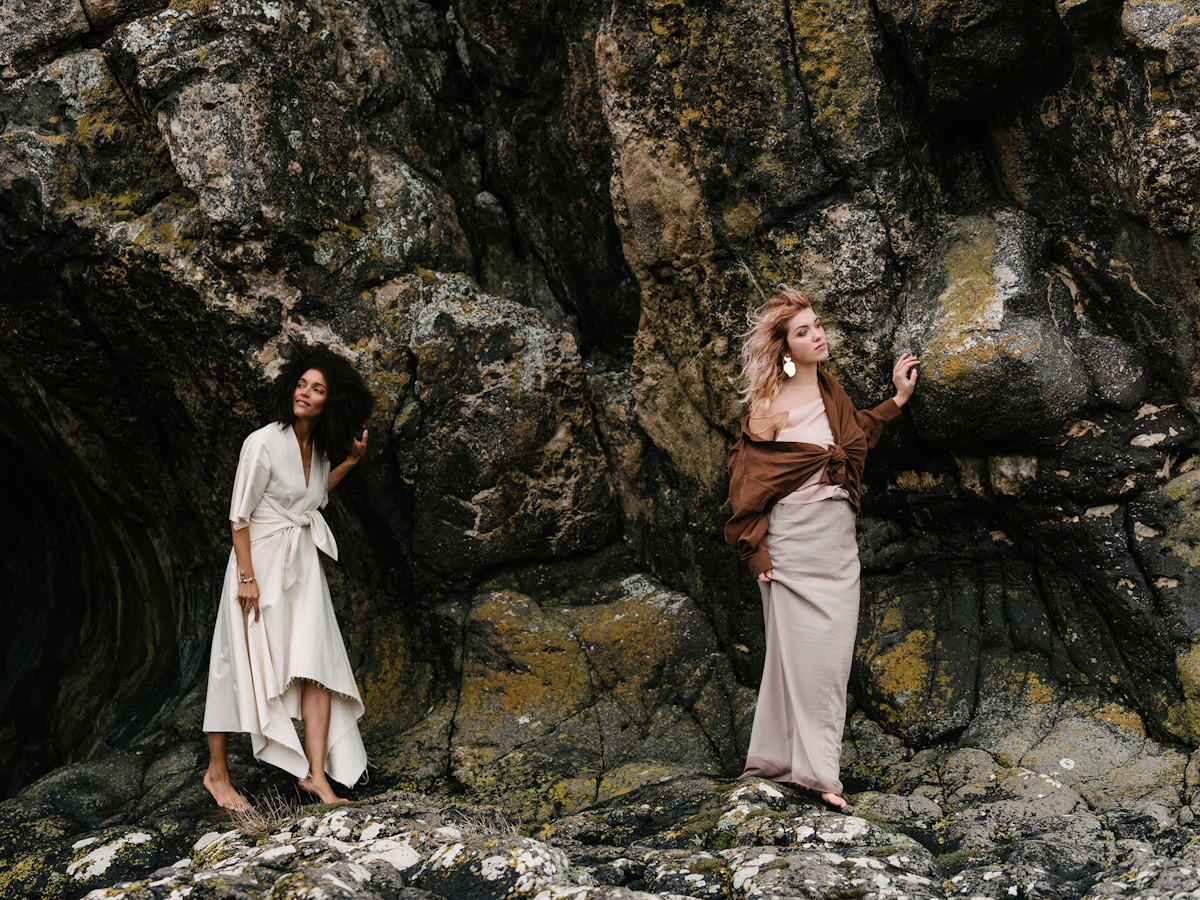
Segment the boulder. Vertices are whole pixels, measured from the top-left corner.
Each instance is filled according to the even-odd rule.
[[[453,699],[452,724],[443,732],[450,776],[476,798],[518,811],[522,818],[548,819],[683,772],[740,770],[747,742],[751,703],[747,690],[738,685],[709,625],[689,598],[665,589],[641,575],[627,576],[581,605],[554,605],[508,589],[478,595],[466,613],[460,683]],[[394,779],[420,764],[413,751],[439,720],[435,717],[398,738],[378,764]]]
[[[1046,302],[1054,282],[1041,271],[1041,236],[1034,221],[1020,213],[957,220],[947,227],[940,273],[913,291],[906,306],[905,329],[914,353],[921,357],[921,391],[914,403],[914,420],[924,436],[939,443],[970,445],[1021,432],[1035,432],[1062,421],[1084,407],[1091,398],[1090,380],[1067,338],[1055,324],[1054,311]]]
[[[508,301],[480,294],[462,280],[448,279],[435,283],[412,313],[411,350],[416,361],[414,389],[420,418],[405,425],[417,434],[403,434],[400,463],[413,481],[413,548],[418,560],[442,576],[462,578],[504,562],[564,556],[600,547],[613,537],[616,521],[611,484],[586,395],[583,370],[572,335],[553,330],[539,313]]]
[[[1015,3],[980,0],[964,3],[944,3],[919,6],[886,0],[879,7],[880,17],[891,36],[899,44],[923,88],[932,117],[950,119],[988,113],[1053,77],[1063,63],[1068,35],[1054,6],[1030,0]]]

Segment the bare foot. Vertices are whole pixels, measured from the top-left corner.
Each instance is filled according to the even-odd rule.
[[[297,781],[298,785],[302,790],[317,797],[322,803],[333,804],[349,803],[349,801],[336,795],[328,781],[324,778],[317,779],[310,775]]]
[[[242,813],[250,810],[252,805],[233,787],[227,773],[223,776],[214,774],[207,770],[202,782],[220,808],[236,813]]]
[[[846,800],[841,796],[834,793],[827,792],[820,795],[823,802],[829,806],[836,810],[843,810],[847,804]]]

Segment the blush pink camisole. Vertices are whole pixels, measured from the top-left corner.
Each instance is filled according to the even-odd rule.
[[[819,398],[810,403],[789,410],[787,419],[776,436],[775,441],[804,442],[826,447],[834,443],[833,437],[823,399]],[[814,502],[824,500],[849,500],[849,494],[839,485],[819,483],[826,470],[822,467],[793,492],[778,500],[780,504]]]

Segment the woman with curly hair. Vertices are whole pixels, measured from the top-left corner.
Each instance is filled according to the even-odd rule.
[[[297,775],[300,788],[326,802],[342,802],[328,778],[351,787],[365,771],[366,755],[357,725],[363,706],[340,633],[318,550],[336,560],[338,547],[321,513],[330,492],[363,457],[367,444],[365,424],[375,403],[366,383],[345,358],[322,346],[296,346],[274,382],[271,401],[275,421],[251,433],[243,443],[234,482],[230,514],[233,547],[225,575],[212,646],[204,724],[211,758],[203,783],[221,807],[243,811],[249,804],[232,784],[227,767],[228,732],[249,732],[255,757]],[[303,745],[292,720],[299,718],[305,723]]]
[[[754,317],[743,339],[743,396],[749,408],[729,458],[731,515],[724,534],[758,579],[765,617],[766,650],[763,674],[743,778],[756,776],[813,790],[833,809],[845,808],[839,772],[846,697],[859,609],[859,564],[855,528],[861,478],[868,448],[875,446],[887,424],[896,420],[915,389],[917,358],[903,353],[892,370],[896,395],[870,411],[858,411],[836,380],[818,367],[829,355],[825,332],[808,296],[781,284]]]

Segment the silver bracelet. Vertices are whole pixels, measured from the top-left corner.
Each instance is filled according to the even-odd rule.
[[[254,583],[256,580],[254,576],[247,578],[243,576],[239,575],[240,583],[245,584],[250,583]]]

